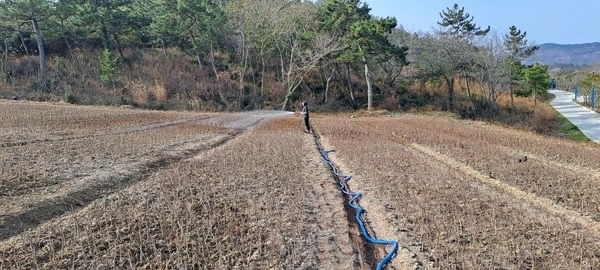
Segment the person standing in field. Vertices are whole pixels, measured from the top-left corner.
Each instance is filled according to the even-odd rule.
[[[303,101],[302,104],[302,109],[301,113],[303,118],[303,121],[305,129],[304,132],[307,133],[311,133],[311,130],[309,122],[309,114],[308,105],[307,101]]]

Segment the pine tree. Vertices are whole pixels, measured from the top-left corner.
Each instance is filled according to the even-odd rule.
[[[467,93],[470,96],[468,73],[473,61],[473,54],[476,50],[472,43],[475,36],[485,36],[491,30],[489,25],[484,31],[473,22],[474,18],[464,11],[464,7],[459,8],[457,3],[451,8],[446,8],[446,10],[439,13],[442,20],[437,24],[444,29],[438,33],[440,43],[444,48],[439,52],[442,56],[440,58],[445,59],[443,65],[440,69],[448,91],[448,109],[452,110],[454,105],[453,103],[454,95],[454,82],[456,77],[460,78],[465,77]]]
[[[458,4],[454,4],[453,8],[446,8],[446,11],[439,12],[439,14],[442,19],[442,21],[437,24],[446,29],[445,33],[461,38],[464,38],[469,40],[474,36],[484,36],[491,30],[489,25],[486,30],[482,30],[473,23],[474,17],[471,17],[469,13],[464,13],[464,7],[459,9]]]
[[[516,72],[521,69],[521,60],[530,57],[540,47],[536,46],[527,46],[526,32],[522,32],[516,28],[518,27],[514,26],[509,27],[509,32],[505,36],[504,44],[506,48],[510,53],[509,63],[511,67],[510,72],[510,81],[511,79],[510,88],[511,106],[514,112],[514,102],[513,87],[514,81],[518,81],[518,78],[516,78],[520,72]]]
[[[346,48],[337,58],[340,62],[348,64],[359,60],[364,67],[365,78],[367,85],[368,109],[372,110],[372,81],[369,69],[369,60],[373,59],[375,55],[394,57],[405,63],[407,48],[400,48],[390,43],[386,36],[397,24],[396,19],[392,17],[382,18],[375,18],[369,13],[370,9],[366,3],[362,3],[357,0],[325,0],[322,5],[320,25],[322,30],[329,31],[344,37],[344,41]]]
[[[22,0],[6,0],[4,1],[0,1],[0,19],[9,21],[14,24],[18,24],[22,22],[31,22],[32,27],[32,31],[35,35],[39,54],[40,74],[43,78],[46,74],[46,67],[45,50],[40,23],[46,20],[52,16],[54,10],[53,3],[55,1],[41,0],[32,0],[28,1]]]

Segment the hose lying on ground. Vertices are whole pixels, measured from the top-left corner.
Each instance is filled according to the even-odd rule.
[[[315,136],[315,140],[319,152],[320,152],[322,160],[331,168],[333,173],[337,176],[338,180],[342,178],[338,183],[342,192],[343,193],[350,196],[351,198],[348,203],[348,205],[356,210],[355,219],[360,229],[362,237],[369,243],[380,245],[391,245],[392,249],[387,254],[377,265],[376,269],[379,270],[383,268],[392,258],[396,254],[398,247],[398,242],[394,240],[382,240],[371,237],[366,230],[365,225],[361,218],[361,215],[364,210],[357,202],[361,195],[361,193],[352,191],[348,189],[346,184],[351,178],[351,176],[338,172],[332,161],[329,159],[328,154],[335,150],[324,150],[320,144],[316,135]]]

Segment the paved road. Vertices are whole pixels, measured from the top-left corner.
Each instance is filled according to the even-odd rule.
[[[553,106],[553,107],[573,124],[579,128],[585,136],[586,136],[591,140],[600,144],[600,114],[594,112],[588,108],[580,105],[574,102],[574,94],[570,92],[559,90],[549,90],[547,91],[557,97],[549,103]]]

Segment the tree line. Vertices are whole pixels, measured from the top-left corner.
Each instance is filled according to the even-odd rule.
[[[298,100],[310,100],[318,108],[326,110],[352,109],[382,107],[397,110],[427,95],[412,94],[413,98],[407,98],[407,89],[442,88],[446,92],[442,109],[457,110],[456,87],[460,89],[460,99],[479,104],[491,116],[497,109],[497,98],[503,94],[533,96],[541,94],[547,89],[549,78],[546,67],[539,65],[525,66],[520,63],[538,48],[527,44],[526,33],[513,26],[504,35],[476,26],[473,17],[456,4],[440,12],[439,29],[432,33],[409,33],[401,27],[393,17],[382,18],[371,15],[369,5],[358,0],[322,0],[318,1],[278,0],[0,0],[0,30],[1,48],[0,77],[4,82],[0,91],[45,98],[59,96],[69,102],[94,103],[88,96],[97,95],[105,104],[131,104],[162,108],[237,110],[264,108],[290,109]]]

